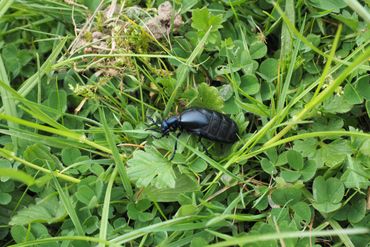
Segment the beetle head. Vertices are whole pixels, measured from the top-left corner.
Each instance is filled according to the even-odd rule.
[[[164,120],[161,125],[161,129],[162,133],[166,133],[169,132],[170,129],[168,124],[166,120]]]

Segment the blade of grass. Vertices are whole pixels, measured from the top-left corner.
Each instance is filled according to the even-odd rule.
[[[60,130],[46,126],[45,126],[38,124],[25,120],[4,114],[0,114],[0,119],[8,120],[28,127],[44,131],[61,136],[63,136],[90,146],[95,148],[106,153],[111,154],[112,151],[108,148],[98,144],[92,141],[88,140],[84,134],[80,134],[73,132],[69,130]]]
[[[281,49],[280,60],[283,60],[283,64],[285,64],[285,61],[290,59],[289,58],[292,53],[293,46],[293,42],[289,29],[285,23],[282,24],[281,37]],[[295,23],[295,13],[294,0],[285,0],[285,12],[287,17],[291,23]]]
[[[117,244],[121,245],[129,241],[136,239],[145,235],[146,234],[154,232],[158,232],[167,230],[175,225],[183,223],[195,221],[206,217],[194,216],[185,216],[183,217],[179,217],[169,220],[163,222],[157,223],[131,231],[127,233],[113,239],[109,241],[109,242],[113,244]]]
[[[342,25],[339,25],[335,36],[331,51],[330,52],[328,60],[326,63],[323,71],[320,78],[319,83],[314,94],[313,98],[315,98],[317,96],[321,89],[329,73],[329,70],[331,66],[332,61],[335,56],[336,49],[338,45],[340,36],[342,29]]]
[[[195,58],[202,53],[205,44],[212,28],[212,25],[208,30],[190,55],[185,64],[182,64],[178,67],[177,72],[177,82],[176,86],[167,103],[164,111],[163,114],[164,117],[168,116],[169,113],[172,108],[172,107],[177,96],[178,92],[182,87],[185,82],[189,72],[190,68],[191,65]]]
[[[288,70],[285,79],[281,92],[278,99],[277,106],[277,112],[280,112],[283,108],[287,97],[288,91],[291,81],[292,76],[295,68],[295,65],[300,47],[301,41],[298,39],[296,39],[294,47],[293,54],[291,58]],[[302,34],[303,34],[305,23],[306,18],[304,18],[300,32]],[[283,26],[286,27],[286,25]]]
[[[41,78],[52,70],[53,65],[54,65],[57,58],[60,54],[67,40],[67,37],[62,39],[57,43],[52,52],[45,62],[44,62],[40,68],[40,70],[33,75],[28,79],[19,87],[18,92],[23,97],[27,96],[30,91],[36,86],[39,80],[39,78]]]
[[[271,148],[278,146],[298,140],[311,138],[318,137],[332,137],[339,136],[337,137],[344,136],[362,137],[369,138],[370,140],[370,134],[368,133],[359,132],[347,131],[324,131],[320,132],[312,132],[295,135],[284,139],[279,140],[268,145],[264,146],[257,150],[244,155],[239,156],[236,160],[238,162],[246,161],[247,160]]]
[[[61,200],[76,230],[79,235],[84,236],[85,234],[81,223],[78,217],[72,202],[71,199],[72,197],[65,193],[61,186],[59,182],[56,178],[55,176],[52,176],[54,184],[57,190]]]
[[[356,0],[344,0],[344,2],[346,2],[350,8],[351,8],[360,16],[368,23],[370,23],[370,13]]]
[[[351,235],[368,234],[370,231],[368,228],[353,228],[349,229],[337,230],[315,231],[303,231],[289,232],[273,233],[256,235],[252,235],[240,237],[234,237],[228,240],[214,244],[208,245],[210,247],[235,246],[238,245],[242,245],[255,242],[262,242],[272,240],[286,239],[295,238],[319,237],[345,235]]]
[[[64,60],[62,60],[52,66],[52,69],[58,69],[62,67],[68,67],[72,66],[74,62],[81,60],[83,60],[89,58],[95,59],[96,58],[113,58],[130,57],[151,58],[161,58],[174,59],[178,61],[183,64],[184,63],[181,58],[176,57],[172,55],[152,54],[144,54],[126,53],[112,54],[114,53],[110,54],[87,54],[75,56]]]
[[[127,194],[128,198],[131,198],[133,195],[133,191],[131,185],[131,183],[127,174],[127,173],[124,162],[123,162],[116,145],[114,136],[110,129],[106,120],[105,114],[101,108],[99,108],[99,115],[102,122],[103,127],[107,142],[108,142],[114,161],[121,179],[123,185]]]
[[[94,150],[90,150],[86,148],[86,146],[80,143],[76,142],[71,142],[70,140],[59,138],[61,137],[46,136],[38,134],[34,132],[27,131],[23,129],[17,129],[13,131],[6,130],[4,129],[0,129],[0,133],[4,135],[15,136],[19,138],[20,139],[28,141],[34,143],[38,143],[43,144],[48,146],[62,149],[63,148],[68,147],[72,147],[88,151],[89,152],[94,152]]]
[[[119,245],[113,244],[107,241],[103,241],[97,238],[84,236],[62,236],[58,237],[42,238],[35,240],[29,240],[26,242],[19,243],[17,244],[9,245],[9,247],[21,247],[34,246],[38,246],[42,245],[49,246],[46,244],[54,244],[60,242],[81,241],[95,243],[102,243],[106,245],[106,246],[115,247],[120,247]]]
[[[208,163],[213,167],[222,173],[224,173],[230,176],[238,181],[242,182],[243,180],[239,177],[229,171],[224,167],[217,162],[210,158],[208,156],[187,144],[187,143],[182,141],[179,139],[178,138],[178,142],[182,145],[190,150],[198,156],[204,160]],[[170,136],[175,139],[176,139],[176,137],[172,135]]]
[[[14,0],[1,0],[0,3],[0,18],[5,14],[9,7],[13,4]]]
[[[338,234],[338,237],[342,240],[343,244],[347,247],[355,247],[355,246],[349,237],[348,234]],[[335,230],[340,231],[338,232],[343,232],[344,230],[337,221],[333,220],[329,220],[329,223],[331,227]]]
[[[281,16],[286,24],[289,28],[291,32],[307,46],[309,47],[315,52],[324,57],[328,59],[329,57],[330,56],[323,52],[315,46],[305,37],[300,33],[290,21],[283,11],[277,3],[273,2],[274,4],[274,6]],[[342,64],[349,65],[349,63],[345,61],[339,59],[335,57],[334,56],[333,60],[338,63]],[[365,69],[369,69],[369,66],[363,65],[365,66],[361,66]]]
[[[295,98],[281,111],[275,116],[256,133],[252,135],[252,137],[248,139],[244,145],[230,157],[224,167],[226,169],[231,165],[238,161],[238,157],[242,157],[244,152],[248,154],[255,144],[268,133],[273,130],[275,125],[280,123],[288,114],[289,110],[290,109],[309,92],[318,84],[318,82],[314,82],[307,88]],[[222,174],[220,171],[216,176],[212,182],[210,186],[219,180]],[[336,69],[340,68],[337,65]]]
[[[270,144],[278,140],[283,136],[295,125],[297,121],[300,121],[304,119],[306,114],[316,106],[322,102],[332,94],[338,86],[340,86],[343,81],[360,65],[364,62],[367,61],[370,56],[370,46],[362,54],[358,55],[352,63],[346,68],[344,70],[329,86],[314,98],[310,99],[312,100],[306,104],[303,110],[302,109],[299,113],[292,117],[291,123],[287,125],[287,126],[271,139],[265,143],[265,146]]]
[[[35,183],[35,179],[31,176],[24,172],[16,169],[10,168],[4,168],[0,167],[0,177],[7,177],[21,182],[29,186]]]
[[[0,82],[0,89],[5,91],[9,96],[9,99],[12,99],[12,105],[15,109],[16,104],[20,102],[23,103],[23,110],[25,111],[35,118],[55,128],[63,130],[67,130],[67,128],[63,125],[58,123],[55,119],[44,112],[40,109],[41,105],[28,100],[22,96],[15,90],[13,89],[8,85],[1,81]],[[4,112],[10,115],[15,116],[12,114],[10,114],[6,112],[6,105],[4,105]],[[11,94],[14,97],[10,97]]]
[[[26,166],[44,173],[47,174],[52,174],[56,177],[64,180],[70,182],[74,183],[78,183],[81,181],[80,180],[70,176],[60,173],[57,171],[50,171],[50,170],[43,167],[41,167],[23,159],[16,156],[12,153],[6,149],[0,148],[0,156],[4,157],[5,159],[14,160]]]
[[[258,214],[254,215],[240,214],[224,214],[220,215],[213,215],[212,219],[207,222],[207,226],[210,226],[226,219],[235,221],[248,222],[253,222],[261,220],[266,218],[267,214]]]
[[[0,87],[0,93],[4,111],[7,114],[16,117],[18,116],[15,103],[14,102],[10,96],[11,96],[9,92],[2,87]],[[0,84],[4,84],[8,86],[10,85],[10,84],[6,71],[1,55],[0,56]],[[17,153],[18,145],[18,138],[14,136],[11,136],[12,141],[13,145],[13,150],[16,154]],[[15,123],[10,121],[7,121],[8,126],[9,130],[17,129],[19,125]]]
[[[19,95],[23,97],[27,96],[30,91],[36,86],[40,78],[51,71],[51,67],[55,62],[58,56],[62,50],[67,39],[65,38],[64,38],[57,44],[48,58],[40,68],[39,71],[34,74],[29,78],[19,87],[18,91]],[[0,113],[4,112],[4,107],[0,107]],[[15,104],[19,103],[17,101],[13,103]]]
[[[118,171],[117,166],[116,166],[113,171],[109,180],[105,194],[104,202],[102,210],[101,222],[100,226],[99,239],[106,241],[107,236],[108,222],[109,210],[111,195],[113,184]],[[106,246],[103,242],[99,242],[99,247],[103,247]]]

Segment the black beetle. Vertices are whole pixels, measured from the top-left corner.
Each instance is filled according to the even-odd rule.
[[[182,131],[184,130],[192,134],[199,136],[199,141],[207,153],[209,153],[201,141],[201,138],[205,138],[214,141],[224,143],[234,143],[238,138],[237,134],[238,130],[237,124],[229,117],[221,113],[212,110],[201,108],[191,108],[184,111],[179,116],[173,116],[159,123],[148,117],[153,122],[152,125],[160,125],[160,130],[153,128],[147,130],[153,130],[162,133],[162,137],[168,135],[170,131],[181,130],[177,135],[177,138],[181,135]],[[171,159],[172,161],[177,148],[177,139]]]

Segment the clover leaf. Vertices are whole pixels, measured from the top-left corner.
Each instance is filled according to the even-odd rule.
[[[299,179],[304,181],[308,181],[309,180],[315,175],[316,169],[316,162],[312,160],[307,160],[309,161],[305,162],[302,155],[298,152],[294,150],[289,150],[287,153],[287,161],[291,169],[289,169],[281,171],[281,175],[284,179],[285,181],[290,182],[294,182]]]
[[[294,150],[300,152],[303,156],[313,160],[316,162],[318,168],[325,167],[323,166],[333,167],[338,164],[342,162],[346,159],[346,155],[351,153],[351,149],[347,140],[339,139],[333,141],[329,143],[325,143],[324,141],[319,142],[317,139],[308,139],[304,140],[299,140],[294,143]]]
[[[316,177],[313,183],[313,193],[314,201],[313,206],[319,211],[323,213],[328,213],[333,212],[337,210],[342,206],[341,201],[344,195],[344,186],[342,182],[338,179],[333,177],[326,180],[323,176],[318,176],[320,177]]]

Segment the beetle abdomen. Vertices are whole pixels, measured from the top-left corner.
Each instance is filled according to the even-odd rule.
[[[210,110],[209,115],[210,118],[208,126],[203,127],[201,131],[202,136],[203,136],[211,140],[228,143],[232,143],[236,141],[237,139],[237,127],[235,123],[235,122],[225,115],[222,114],[217,112],[211,111]]]
[[[211,110],[200,108],[192,108],[194,109],[189,109],[183,112],[180,117],[180,124],[181,128],[190,132],[196,135],[215,141],[229,143],[234,143],[237,139],[237,126],[234,121],[225,115]]]

